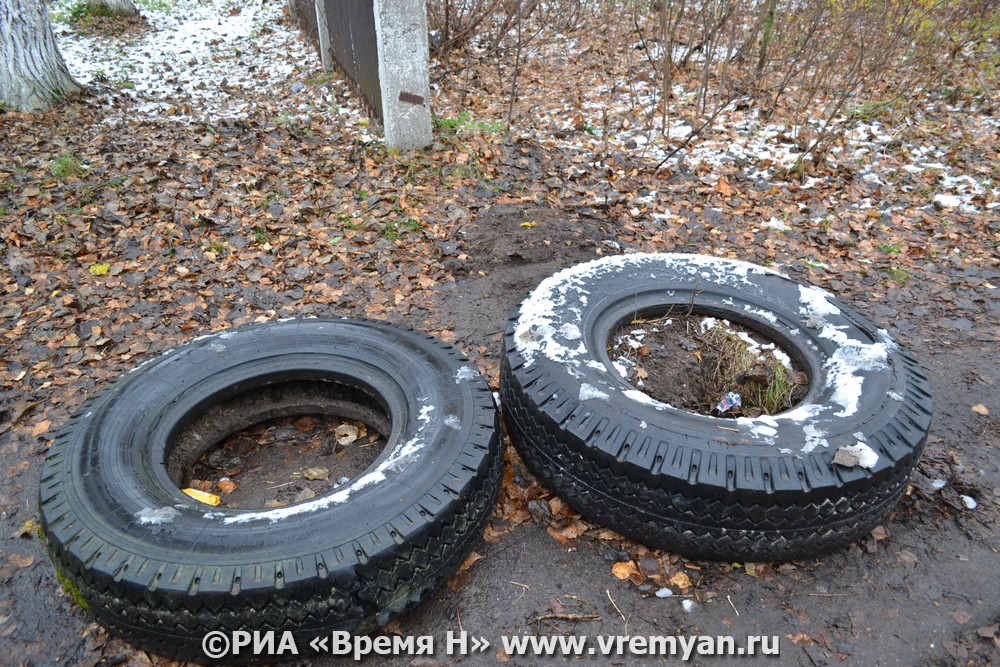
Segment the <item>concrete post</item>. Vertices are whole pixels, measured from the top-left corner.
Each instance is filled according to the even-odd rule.
[[[387,145],[403,150],[417,149],[427,147],[432,141],[432,132],[428,62],[429,50],[426,11],[426,0],[373,0],[379,64],[379,75],[382,99],[383,123]]]
[[[332,71],[333,67],[330,40],[330,34],[325,0],[314,0],[316,17],[317,33],[323,71],[328,72]]]

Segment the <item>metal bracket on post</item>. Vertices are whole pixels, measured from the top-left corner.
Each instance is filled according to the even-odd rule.
[[[322,65],[324,71],[328,72],[332,71],[333,67],[330,42],[330,32],[329,32],[325,0],[314,0],[317,28],[317,34]]]
[[[426,0],[373,0],[378,53],[383,122],[387,145],[403,150],[423,148],[429,145],[433,138],[430,111],[429,62],[429,50],[426,11]]]

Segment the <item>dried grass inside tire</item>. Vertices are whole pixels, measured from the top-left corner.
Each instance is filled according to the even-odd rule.
[[[211,630],[292,631],[300,654],[309,654],[308,641],[334,630],[368,633],[427,597],[457,569],[491,514],[499,490],[502,462],[498,418],[488,385],[455,349],[422,333],[370,321],[305,319],[263,324],[209,335],[178,347],[130,372],[84,405],[56,437],[44,466],[40,489],[41,527],[61,581],[75,599],[115,634],[144,649],[173,658],[204,661],[201,638]],[[218,509],[196,502],[178,488],[179,466],[194,459],[227,434],[274,417],[297,414],[328,414],[365,421],[388,438],[384,451],[366,471],[331,492],[285,507],[257,510]]]
[[[643,543],[693,557],[738,561],[766,561],[803,557],[835,549],[867,533],[886,517],[905,489],[926,440],[933,411],[928,382],[917,362],[871,321],[820,288],[802,285],[774,271],[739,261],[685,254],[636,254],[599,259],[556,273],[529,293],[507,325],[502,356],[501,403],[509,435],[529,468],[574,508],[591,519]],[[768,336],[805,368],[812,381],[804,399],[790,411],[751,419],[722,419],[674,409],[635,389],[614,369],[606,348],[611,331],[637,317],[661,315],[672,307],[730,320]],[[833,463],[838,451],[860,452],[862,466]]]

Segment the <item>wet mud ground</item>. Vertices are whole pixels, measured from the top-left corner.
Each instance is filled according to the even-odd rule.
[[[442,647],[446,631],[465,630],[492,643],[484,653],[468,656],[368,658],[364,665],[563,665],[564,658],[498,656],[501,635],[529,633],[588,635],[734,635],[738,646],[747,635],[778,636],[781,654],[776,658],[695,657],[691,664],[870,665],[1000,665],[1000,651],[990,633],[1000,621],[1000,421],[1000,354],[991,330],[1000,314],[996,299],[945,302],[916,283],[903,295],[866,306],[862,294],[846,290],[839,295],[885,327],[925,365],[933,388],[935,421],[911,489],[877,535],[824,557],[789,563],[763,564],[754,568],[680,560],[672,566],[688,575],[694,586],[664,599],[612,574],[613,563],[630,558],[634,545],[584,535],[569,545],[553,539],[539,521],[518,525],[497,541],[478,540],[474,548],[483,557],[469,568],[461,586],[445,587],[393,627],[405,635],[431,634]],[[470,221],[460,242],[463,251],[450,268],[459,280],[440,292],[433,316],[455,332],[458,345],[486,347],[480,368],[498,361],[503,324],[527,291],[554,271],[595,257],[629,250],[607,222],[583,217],[574,220],[553,209],[495,208]],[[41,541],[22,527],[35,513],[38,476],[45,449],[41,446],[26,461],[11,447],[12,429],[0,435],[0,462],[8,472],[6,518],[0,558],[0,663],[16,665],[150,664],[146,656],[108,638],[59,588]],[[572,659],[574,663],[602,665],[660,664],[661,658],[594,656]],[[512,483],[529,486],[531,476],[517,465]],[[533,229],[510,232],[528,217],[540,223]],[[976,509],[966,509],[962,495],[976,499]],[[984,404],[990,415],[974,413],[972,405]],[[312,664],[338,665],[344,662],[328,658]],[[696,602],[687,611],[681,601]],[[935,479],[948,482],[936,490]]]

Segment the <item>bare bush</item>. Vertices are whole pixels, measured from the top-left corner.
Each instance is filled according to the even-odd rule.
[[[487,51],[494,51],[509,33],[517,28],[538,6],[540,0],[429,0],[427,5],[428,19],[431,35],[431,48],[436,53],[442,53],[465,46],[472,38],[477,38],[483,42]]]

